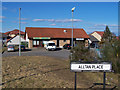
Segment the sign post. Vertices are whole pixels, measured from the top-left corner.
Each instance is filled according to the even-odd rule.
[[[75,72],[75,90],[78,90],[76,89],[77,83],[77,72]]]
[[[105,90],[106,78],[106,72],[104,72],[103,81],[103,90]]]
[[[72,72],[75,72],[75,90],[76,90],[77,84],[77,80],[76,82],[77,78],[77,74],[76,76],[77,72],[103,72],[104,73],[103,78],[103,90],[105,90],[106,75],[106,72],[111,72],[112,70],[112,66],[111,62],[71,62],[70,68]]]

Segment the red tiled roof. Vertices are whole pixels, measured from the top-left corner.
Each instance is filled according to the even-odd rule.
[[[19,30],[17,29],[15,29],[15,30],[4,33],[4,34],[8,35],[6,34],[15,34],[15,35],[19,34]],[[20,32],[21,34],[25,34],[25,32],[21,31]]]
[[[31,27],[26,27],[26,33],[28,34],[28,38],[39,37],[43,37],[58,38],[71,38],[71,34],[72,30],[71,28],[45,28]],[[89,38],[89,37],[85,31],[83,30],[85,29],[74,29],[73,33],[73,37],[76,38]],[[66,30],[66,32],[63,31]]]
[[[7,39],[7,43],[8,42],[17,36],[17,35],[9,39]],[[25,39],[22,37],[21,37],[21,38]]]

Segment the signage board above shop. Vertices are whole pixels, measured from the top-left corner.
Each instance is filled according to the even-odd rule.
[[[104,71],[108,72],[111,72],[112,68],[111,63],[107,62],[91,63],[85,63],[75,62],[71,62],[71,71],[77,72],[88,71],[96,72],[97,71],[101,71],[106,72]]]
[[[76,40],[84,40],[84,38],[76,38]]]
[[[33,37],[33,39],[50,39],[50,37]]]

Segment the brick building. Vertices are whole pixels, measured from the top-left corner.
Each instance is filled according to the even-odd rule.
[[[25,38],[27,42],[29,42],[28,44],[29,48],[36,47],[42,47],[44,46],[44,42],[47,41],[54,41],[57,47],[61,47],[65,44],[70,44],[71,42],[71,37],[72,33],[71,35],[72,29],[70,28],[47,28],[31,27],[26,27],[25,32]],[[85,42],[85,46],[88,46],[88,40],[89,36],[87,34],[84,30],[85,29],[81,29],[75,28],[73,31],[73,36],[74,44],[77,44],[75,43],[82,41],[80,42]]]

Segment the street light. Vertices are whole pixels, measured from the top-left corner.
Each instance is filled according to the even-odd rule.
[[[73,47],[73,13],[75,9],[75,7],[73,7],[72,10],[72,34],[71,43],[72,49]]]
[[[21,56],[21,37],[20,33],[21,27],[21,21],[20,23],[21,19],[21,8],[19,8],[19,56]]]
[[[72,10],[72,32],[71,45],[73,49],[73,13],[75,9],[75,7],[73,7]],[[75,90],[76,90],[77,85],[76,84],[77,79],[76,81],[77,77],[76,79],[77,76],[77,73],[75,71],[75,86],[74,84]],[[73,55],[72,57],[73,53],[71,53],[71,60],[73,59]]]
[[[75,7],[74,7],[70,10],[72,10],[72,28],[71,41],[71,46],[73,49],[73,13],[75,9]],[[72,52],[71,54],[71,61],[72,59]]]

